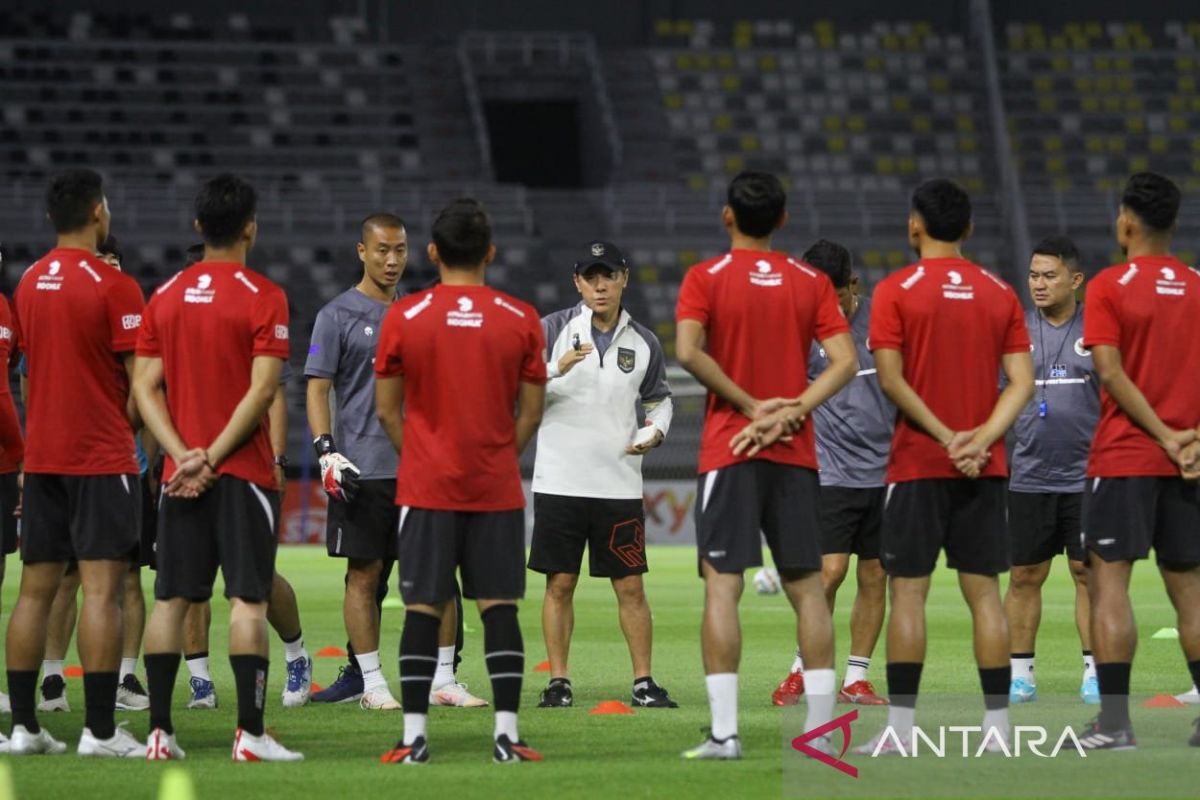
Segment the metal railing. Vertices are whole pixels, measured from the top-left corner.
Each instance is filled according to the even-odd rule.
[[[495,174],[491,154],[490,138],[483,110],[483,104],[471,59],[468,41],[468,35],[464,34],[460,39],[457,51],[457,58],[462,78],[469,113],[474,131],[477,149],[479,153],[481,177],[494,181]]]

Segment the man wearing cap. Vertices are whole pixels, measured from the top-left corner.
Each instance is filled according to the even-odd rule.
[[[634,679],[631,703],[641,707],[678,707],[651,676],[652,622],[642,583],[646,565],[641,463],[643,454],[661,444],[669,428],[673,409],[661,343],[650,330],[633,320],[620,302],[630,274],[625,258],[613,243],[590,242],[574,265],[574,284],[583,302],[542,319],[547,346],[547,383],[545,412],[539,432],[533,482],[535,522],[528,568],[547,575],[542,628],[552,676],[541,696],[540,707],[570,707],[574,701],[567,668],[570,639],[574,621],[573,597],[586,544],[591,577],[610,578],[618,601],[620,623],[631,653]]]

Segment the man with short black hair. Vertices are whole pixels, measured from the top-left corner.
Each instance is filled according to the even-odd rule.
[[[1037,701],[1037,686],[1034,670],[1034,648],[1042,613],[1041,590],[1049,575],[1052,559],[1066,551],[1075,586],[1075,620],[1082,645],[1084,669],[1079,696],[1088,705],[1100,702],[1090,639],[1090,607],[1087,595],[1086,557],[1080,537],[1082,503],[1088,451],[1099,412],[1099,384],[1090,353],[1083,347],[1084,307],[1075,300],[1084,278],[1077,248],[1067,236],[1050,236],[1037,243],[1029,268],[1029,289],[1035,308],[1025,314],[1035,368],[1035,395],[1019,415],[1013,429],[1014,439],[1008,497],[1008,525],[1012,547],[1012,570],[1004,602],[1011,640],[1011,704]]]
[[[516,604],[525,590],[524,499],[517,457],[533,436],[542,417],[546,377],[543,332],[533,307],[484,285],[485,268],[495,258],[491,220],[478,201],[461,198],[444,207],[434,222],[427,254],[440,271],[441,283],[392,303],[384,319],[376,356],[376,410],[383,428],[400,454],[396,501],[400,508],[398,563],[406,616],[399,649],[404,719],[403,739],[382,758],[387,763],[419,764],[429,761],[426,725],[430,691],[436,669],[439,628],[456,595],[455,570],[461,570],[462,597],[476,600],[484,627],[485,660],[492,683],[495,712],[493,759],[500,764],[543,759],[518,736],[517,719],[525,660]]]
[[[326,529],[327,550],[331,556],[346,559],[346,586],[342,613],[349,640],[350,665],[341,670],[336,681],[314,697],[314,702],[349,702],[357,699],[363,709],[400,710],[400,704],[391,696],[379,654],[381,603],[387,592],[387,579],[394,563],[399,510],[395,503],[397,454],[376,416],[374,363],[382,320],[396,296],[408,259],[408,237],[403,219],[382,211],[364,218],[356,251],[363,266],[360,281],[318,311],[306,362],[308,419],[320,463],[323,486],[329,498]],[[487,705],[456,680],[454,672],[457,630],[461,625],[456,605],[444,615],[439,636],[438,670],[432,683],[432,704],[477,707]],[[335,444],[331,394],[337,401]]]
[[[677,307],[676,356],[709,392],[699,458],[696,512],[698,570],[706,585],[701,644],[712,722],[711,734],[699,745],[681,753],[685,759],[741,759],[737,722],[738,670],[742,651],[738,609],[746,568],[762,565],[762,532],[796,616],[798,642],[809,660],[809,709],[805,729],[812,730],[831,720],[835,701],[834,642],[831,616],[821,581],[820,490],[812,428],[801,422],[853,378],[858,366],[852,337],[828,276],[771,248],[772,235],[787,221],[786,196],[778,177],[764,172],[743,172],[732,180],[720,218],[732,245],[729,253],[689,268],[680,289]],[[831,364],[810,385],[805,367],[813,341],[826,349]],[[816,739],[814,746],[833,752],[828,735]],[[763,421],[762,429],[748,437],[747,422]],[[795,434],[774,444],[785,428]]]
[[[1090,450],[1084,510],[1084,541],[1090,557],[1089,594],[1092,608],[1091,631],[1101,698],[1101,714],[1081,731],[1081,745],[1092,750],[1129,750],[1137,747],[1129,714],[1130,677],[1137,636],[1128,588],[1134,563],[1154,550],[1169,598],[1176,611],[1180,642],[1194,683],[1200,684],[1200,500],[1195,481],[1200,477],[1200,443],[1198,439],[1200,383],[1200,275],[1169,253],[1180,205],[1180,191],[1172,181],[1156,173],[1137,173],[1125,185],[1116,222],[1116,240],[1129,260],[1101,271],[1090,283],[1083,345],[1090,348],[1102,386],[1100,418]],[[1199,719],[1188,744],[1200,747]]]
[[[871,299],[861,294],[849,251],[839,243],[820,239],[801,256],[801,260],[829,276],[850,326],[860,366],[855,378],[846,387],[817,408],[813,415],[821,489],[822,582],[830,610],[834,609],[837,593],[847,574],[851,555],[856,555],[856,591],[850,619],[850,645],[846,671],[837,701],[865,705],[887,705],[867,677],[872,654],[882,628],[886,605],[886,575],[878,559],[886,469],[896,409],[880,390],[868,341]],[[798,650],[790,672],[771,697],[775,705],[795,705],[804,691],[802,653]],[[826,369],[830,361],[825,350],[813,342],[808,361],[808,377],[812,381]]]
[[[887,639],[888,727],[858,752],[893,753],[909,751],[926,648],[925,603],[940,551],[945,550],[948,567],[957,571],[959,586],[973,618],[976,661],[985,703],[983,747],[990,751],[1006,750],[1008,743],[1009,636],[999,593],[999,574],[1010,568],[1010,549],[1006,525],[1004,436],[1033,393],[1033,377],[1023,313],[1015,292],[1002,280],[962,257],[961,247],[972,231],[971,202],[966,192],[950,180],[936,179],[924,182],[913,192],[908,223],[909,242],[919,255],[919,262],[891,274],[875,287],[869,334],[881,388],[899,411],[889,459],[881,544],[882,563],[889,576],[891,607]],[[1002,369],[1009,383],[999,392],[996,377]]]
[[[114,721],[123,631],[120,597],[131,553],[138,544],[141,500],[133,431],[141,425],[129,391],[129,378],[144,302],[138,283],[97,256],[97,248],[109,236],[110,216],[100,175],[82,168],[55,176],[47,192],[47,207],[58,238],[56,247],[26,271],[16,292],[18,337],[30,367],[21,547],[24,564],[19,598],[11,616],[6,643],[8,682],[14,719],[9,754],[62,753],[67,748],[38,725],[34,704],[38,671],[46,643],[46,621],[67,561],[77,559],[84,592],[78,640],[83,669],[86,718],[77,753],[84,756],[141,757],[145,748]]]
[[[170,704],[183,644],[183,622],[190,603],[208,600],[219,567],[231,605],[229,650],[238,701],[238,722],[232,750],[233,761],[296,761],[304,757],[283,747],[265,729],[263,720],[268,667],[267,604],[273,584],[279,500],[267,414],[278,389],[282,365],[288,355],[288,306],[283,290],[245,265],[257,233],[255,192],[248,182],[223,174],[204,184],[195,201],[196,228],[205,240],[205,259],[178,273],[159,288],[150,302],[139,343],[135,391],[142,416],[167,455],[157,545],[156,603],[147,628],[145,660],[151,704],[146,756],[150,761],[183,758],[171,721]]]
[[[621,251],[611,242],[595,241],[587,244],[574,264],[574,284],[582,302],[542,319],[547,345],[547,398],[545,415],[540,427],[532,486],[536,514],[528,568],[547,575],[542,624],[551,674],[538,706],[563,708],[573,705],[573,690],[566,671],[574,618],[573,599],[585,546],[589,551],[590,575],[610,578],[617,600],[621,627],[628,645],[633,667],[632,705],[639,707],[674,708],[678,706],[651,675],[652,621],[641,575],[647,572],[641,457],[662,442],[669,428],[673,410],[661,343],[650,330],[633,320],[620,301],[629,279],[629,267]],[[638,406],[645,410],[645,419],[638,420]]]

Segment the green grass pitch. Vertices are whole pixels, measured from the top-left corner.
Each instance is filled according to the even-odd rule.
[[[1140,702],[1156,692],[1182,693],[1189,683],[1177,642],[1149,638],[1158,629],[1176,624],[1154,567],[1143,563],[1135,570],[1133,590],[1141,640],[1134,673],[1134,716],[1140,751],[1040,759],[966,758],[890,760],[848,757],[861,771],[857,781],[788,750],[786,741],[799,733],[803,707],[785,712],[770,705],[770,693],[790,664],[794,641],[792,616],[782,596],[758,596],[749,588],[742,604],[744,646],[740,687],[740,729],[746,757],[737,763],[691,763],[680,760],[680,751],[699,742],[709,719],[698,642],[702,595],[692,547],[651,547],[647,588],[655,619],[654,673],[682,705],[679,710],[644,710],[628,716],[591,716],[588,710],[605,699],[629,700],[631,672],[608,581],[583,579],[577,595],[575,635],[571,658],[576,708],[545,710],[534,708],[546,675],[532,670],[544,657],[540,628],[541,576],[530,573],[528,600],[521,609],[528,665],[520,724],[522,736],[546,755],[546,762],[501,767],[490,763],[491,710],[433,708],[429,725],[432,763],[422,768],[380,764],[378,758],[401,733],[401,713],[360,711],[356,705],[283,710],[278,701],[284,678],[282,645],[273,637],[268,724],[285,744],[305,752],[306,762],[294,765],[229,763],[236,698],[225,652],[225,602],[215,603],[211,662],[222,705],[217,711],[184,710],[186,670],[177,685],[175,723],[198,798],[441,796],[450,800],[478,797],[811,797],[864,796],[1010,797],[1195,797],[1200,773],[1200,751],[1185,745],[1197,709],[1141,709]],[[959,713],[958,723],[978,724],[983,712],[971,647],[970,621],[951,572],[936,574],[928,605],[929,650],[917,723],[931,727]],[[1048,585],[1036,666],[1042,701],[1013,710],[1013,724],[1048,726],[1057,735],[1065,724],[1079,725],[1094,713],[1077,700],[1081,660],[1073,623],[1071,582],[1061,558]],[[156,798],[164,765],[79,759],[72,755],[7,760],[18,798]],[[299,596],[307,647],[313,654],[325,645],[344,646],[341,616],[342,565],[314,546],[281,548],[278,565]],[[459,676],[481,695],[491,697],[481,657],[482,633],[476,610],[468,606],[465,660]],[[82,726],[82,681],[68,680],[71,713],[41,716],[44,725],[73,749]],[[393,690],[400,695],[395,657],[403,611],[385,610],[381,650]],[[844,586],[837,611],[839,677],[844,668],[853,579]],[[886,711],[862,708],[851,737],[858,745],[879,730]],[[6,612],[15,600],[20,565],[14,557],[2,596]],[[340,659],[316,659],[315,678],[322,686],[334,679]],[[120,712],[140,739],[146,732],[146,712]],[[869,675],[884,692],[882,642]],[[67,664],[79,663],[73,649]]]

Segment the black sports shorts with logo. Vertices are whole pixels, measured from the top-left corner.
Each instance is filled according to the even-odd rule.
[[[889,485],[886,490],[881,543],[881,562],[888,574],[897,577],[926,577],[934,571],[940,550],[945,549],[947,566],[960,572],[995,576],[1010,569],[1010,545],[1006,521],[1006,482],[1005,478],[953,479],[938,478],[913,480]]]
[[[1159,564],[1168,569],[1187,569],[1200,565],[1200,495],[1197,483],[1166,476],[1160,477],[1121,477],[1088,479],[1083,514],[1084,541],[1087,549],[1105,561],[1129,561],[1145,559],[1153,547]]]
[[[579,574],[585,545],[589,552],[589,572],[592,577],[621,578],[647,572],[644,526],[644,508],[642,499],[607,499],[564,496],[538,493],[534,498],[534,525],[528,568],[546,574],[560,573]]]
[[[698,550],[698,568],[703,576],[702,563],[706,561],[719,573],[739,573],[762,564],[762,537],[766,540],[776,568],[782,572],[807,572],[821,569],[821,493],[817,470],[759,459],[752,459],[701,474],[698,478],[696,509],[696,530]]]
[[[358,482],[358,491],[353,500],[349,502],[330,500],[327,508],[326,535],[327,552],[330,556],[369,561],[387,561],[395,559],[399,509],[395,503],[396,483],[395,479],[372,479]]]
[[[280,505],[279,493],[229,475],[221,475],[212,487],[197,499],[162,497],[158,518],[156,599],[186,598],[195,602],[210,599],[218,567],[223,573],[226,598],[238,598],[251,602],[265,602],[269,597],[274,573]]]
[[[27,473],[25,477],[21,521],[21,559],[28,563],[79,560],[128,560],[139,544],[142,513],[141,483],[138,474],[96,475],[70,475]]]
[[[434,605],[453,599],[457,591],[455,572],[461,570],[463,599],[516,600],[523,598],[525,590],[525,509],[497,511],[458,511],[400,507],[398,555],[401,597],[406,604]]]

